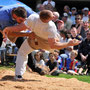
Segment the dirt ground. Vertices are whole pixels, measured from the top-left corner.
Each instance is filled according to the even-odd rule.
[[[0,90],[90,90],[90,84],[85,82],[78,81],[77,79],[73,78],[73,79],[57,78],[49,78],[45,76],[41,76],[35,73],[33,73],[25,72],[24,76],[24,80],[22,81],[15,81],[14,78],[14,71],[10,70],[0,70]]]

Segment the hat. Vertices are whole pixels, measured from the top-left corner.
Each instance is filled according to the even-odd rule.
[[[72,7],[71,10],[76,10],[76,7]]]
[[[90,11],[89,10],[88,15],[90,15]]]
[[[63,13],[64,18],[65,17],[68,17],[68,14],[67,13]]]
[[[90,8],[86,7],[82,10],[86,11],[85,10],[89,11],[89,9]]]
[[[61,20],[57,20],[57,23],[65,23]]]

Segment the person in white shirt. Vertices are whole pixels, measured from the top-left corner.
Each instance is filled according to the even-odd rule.
[[[51,0],[46,0],[48,1],[44,1],[43,4],[44,6],[50,3],[54,8],[55,6],[55,2]]]
[[[87,8],[86,6],[83,10],[83,14],[84,12],[82,20],[84,21],[84,22],[89,20],[88,14],[89,10],[88,6]]]
[[[60,49],[65,48],[69,46],[72,46],[77,45],[81,42],[76,40],[71,40],[71,41],[64,43],[62,43],[58,40],[60,40],[59,35],[57,31],[56,27],[53,21],[52,21],[54,17],[53,13],[51,12],[53,11],[48,10],[44,10],[42,11],[41,11],[39,15],[37,14],[33,14],[28,17],[25,21],[25,22],[22,23],[18,25],[11,27],[6,27],[3,31],[3,37],[5,38],[7,34],[8,34],[12,32],[19,32],[23,30],[26,30],[27,28],[31,28],[32,32],[30,33],[31,37],[30,37],[24,41],[18,52],[16,63],[15,75],[15,79],[18,80],[22,80],[22,76],[24,73],[26,69],[27,60],[28,58],[28,54],[34,50],[41,49],[45,49],[50,51],[56,49]]]

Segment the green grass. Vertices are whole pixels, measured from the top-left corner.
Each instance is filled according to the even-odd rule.
[[[78,75],[74,75],[64,74],[60,74],[59,76],[55,76],[47,75],[45,76],[50,77],[63,78],[70,79],[71,78],[75,78],[79,80],[80,81],[81,81],[85,82],[90,83],[90,76],[83,75],[83,76]]]
[[[4,70],[3,69],[5,70],[6,69],[10,70],[9,69],[14,71],[15,67],[14,69],[12,64],[11,64],[7,66],[1,65],[0,66],[0,70]]]
[[[75,78],[79,80],[80,81],[81,81],[85,82],[90,83],[90,76],[85,76],[87,75],[82,76],[76,75],[62,74],[58,75],[60,76],[56,76],[46,75],[47,77],[60,78],[67,78],[65,79]],[[14,71],[16,69],[11,66],[13,66],[12,63],[8,66],[4,66],[0,65],[0,70],[3,70],[8,69],[9,71],[9,69]]]

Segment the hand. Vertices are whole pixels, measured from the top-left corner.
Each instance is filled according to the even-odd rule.
[[[10,32],[9,29],[5,28],[3,31],[3,38],[7,38],[8,33]]]
[[[70,46],[75,46],[81,43],[82,42],[76,39],[73,39],[69,41],[68,44]]]
[[[81,57],[82,61],[86,61],[87,57],[83,55],[81,55]]]

